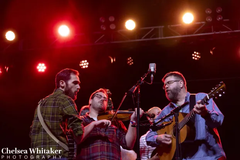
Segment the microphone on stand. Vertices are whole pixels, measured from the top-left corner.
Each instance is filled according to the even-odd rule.
[[[151,74],[151,85],[153,83],[154,75],[156,72],[156,63],[149,63],[149,70],[148,70]]]

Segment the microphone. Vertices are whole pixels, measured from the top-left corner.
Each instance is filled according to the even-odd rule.
[[[149,63],[149,70],[147,71],[151,72],[151,83],[153,83],[154,75],[156,72],[156,63]]]

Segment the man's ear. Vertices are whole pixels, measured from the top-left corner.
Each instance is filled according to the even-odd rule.
[[[89,106],[91,106],[92,100],[91,98],[89,101]]]
[[[60,80],[59,84],[60,82],[60,88],[64,90],[66,86],[66,85],[65,81],[61,80]]]
[[[182,88],[184,87],[184,82],[180,80],[181,89]]]

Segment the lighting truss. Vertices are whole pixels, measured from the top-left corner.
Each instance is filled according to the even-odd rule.
[[[170,39],[182,39],[190,37],[196,37],[211,36],[220,35],[233,36],[240,33],[240,21],[231,21],[225,18],[222,22],[209,23],[204,21],[202,22],[197,22],[190,24],[182,24],[168,25],[145,27],[139,28],[132,31],[126,30],[128,29],[123,30],[119,30],[107,32],[104,31],[100,32],[86,33],[76,34],[73,40],[67,43],[62,43],[56,39],[52,40],[52,44],[45,44],[35,43],[30,40],[20,41],[18,49],[21,50],[31,50],[40,49],[55,48],[72,47],[76,47],[96,45],[116,44],[121,43],[145,42],[148,41],[158,41]]]
[[[83,34],[79,34],[75,37],[80,40],[75,42],[77,43],[67,45],[68,47],[75,46],[95,45],[99,45],[119,43],[130,43],[135,42],[152,41],[156,40],[177,39],[191,37],[196,37],[216,35],[231,34],[240,33],[240,29],[239,22],[234,22],[234,23],[227,19],[224,19],[222,22],[210,23],[204,21],[202,22],[196,22],[192,24],[181,24],[169,25],[159,26],[145,27],[137,29],[133,31],[126,30],[120,30],[109,32],[95,32],[89,35]],[[91,37],[90,41],[84,37]]]

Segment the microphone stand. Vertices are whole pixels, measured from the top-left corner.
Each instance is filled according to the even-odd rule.
[[[138,80],[136,84],[128,91],[129,93],[134,94],[136,90],[137,89],[138,89],[137,96],[137,127],[136,125],[137,129],[137,136],[136,140],[137,150],[136,149],[137,155],[137,160],[138,160],[142,159],[140,157],[140,145],[139,140],[140,136],[139,132],[140,120],[140,87],[144,82],[144,80],[150,72],[145,73],[143,76],[142,76],[140,80]]]

